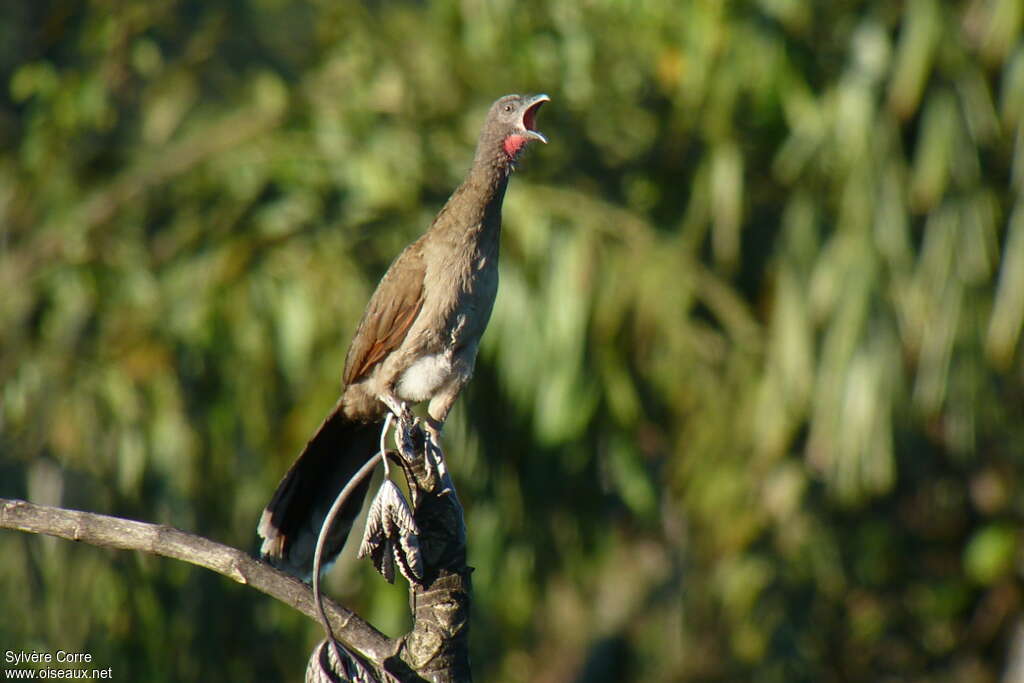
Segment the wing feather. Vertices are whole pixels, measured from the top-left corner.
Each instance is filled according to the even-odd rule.
[[[423,306],[423,285],[425,268],[421,254],[415,244],[401,253],[383,277],[368,305],[348,351],[343,377],[347,386],[362,379],[390,353],[401,346]]]

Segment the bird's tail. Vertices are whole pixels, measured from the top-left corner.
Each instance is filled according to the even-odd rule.
[[[304,580],[309,580],[312,572],[313,557],[320,528],[337,495],[349,480],[377,450],[377,442],[383,423],[367,423],[349,420],[342,413],[339,404],[325,420],[283,478],[261,517],[257,530],[262,539],[261,556],[279,568]],[[359,513],[369,485],[368,476],[352,493],[338,515],[326,539],[322,558],[324,567],[328,566],[342,550],[352,525]]]

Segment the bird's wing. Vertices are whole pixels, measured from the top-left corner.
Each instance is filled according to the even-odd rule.
[[[423,284],[425,272],[425,265],[421,253],[414,245],[402,252],[383,277],[368,305],[348,351],[343,378],[345,385],[361,380],[379,362],[401,345],[423,306]]]

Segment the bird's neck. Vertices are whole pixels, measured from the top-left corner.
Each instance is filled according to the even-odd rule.
[[[483,139],[478,146],[473,163],[463,184],[468,195],[473,197],[482,206],[493,206],[499,213],[510,174],[513,169],[513,161],[499,141]]]
[[[496,222],[500,224],[500,218],[502,205],[512,167],[510,162],[503,159],[476,160],[462,186],[468,201],[481,209],[481,218],[484,223]]]
[[[465,180],[455,191],[442,211],[434,225],[435,230],[450,233],[449,237],[461,241],[468,238],[472,241],[483,240],[495,240],[499,238],[502,205],[512,167],[511,161],[502,149],[497,153],[483,154],[479,151]]]

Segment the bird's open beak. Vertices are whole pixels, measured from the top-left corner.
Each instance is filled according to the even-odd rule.
[[[545,136],[535,129],[535,125],[537,112],[544,103],[550,101],[550,97],[545,94],[539,94],[530,99],[524,107],[521,124],[525,136],[529,139],[537,140],[546,144],[548,141]]]

